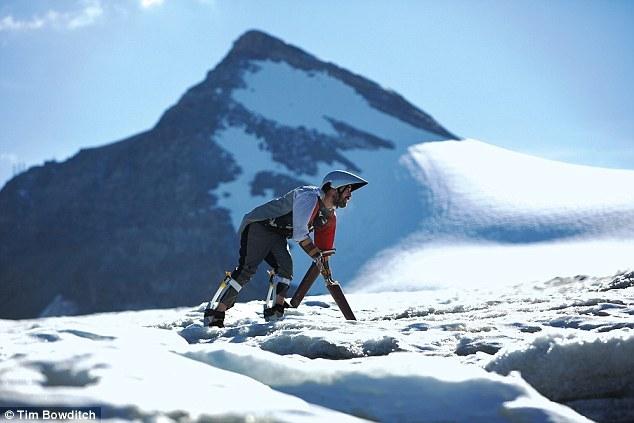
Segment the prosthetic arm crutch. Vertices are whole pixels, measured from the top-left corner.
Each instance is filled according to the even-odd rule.
[[[296,308],[300,305],[303,299],[310,289],[317,278],[321,273],[319,268],[314,260],[310,266],[296,290],[290,302],[291,307]],[[325,250],[321,252],[323,257],[328,257],[335,254],[335,249],[331,250]]]
[[[322,265],[327,268],[327,272],[322,271],[315,261],[312,263],[298,287],[290,302],[292,307],[297,308],[301,303],[303,299],[308,292],[320,273],[324,274],[324,278],[326,287],[344,316],[348,320],[357,320],[344,294],[339,282],[333,280],[328,267],[327,261]],[[326,250],[321,253],[324,258],[334,254],[335,250]]]

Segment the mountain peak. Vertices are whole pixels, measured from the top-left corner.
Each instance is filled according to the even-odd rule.
[[[231,50],[228,56],[230,57],[237,56],[243,58],[261,60],[270,59],[275,61],[284,60],[290,63],[298,64],[297,61],[309,61],[314,66],[315,62],[320,62],[315,57],[294,46],[287,44],[280,39],[259,30],[250,30],[246,32],[235,41]]]
[[[249,30],[242,35],[234,42],[232,51],[237,52],[254,52],[258,54],[262,52],[276,47],[287,46],[282,40],[259,30]]]
[[[244,71],[250,69],[253,63],[262,62],[283,62],[294,68],[311,74],[319,73],[338,80],[352,88],[375,109],[392,116],[416,128],[422,129],[438,135],[442,139],[460,139],[443,127],[431,117],[396,93],[382,88],[379,84],[329,62],[324,61],[302,50],[260,30],[249,30],[239,37],[234,43],[232,48],[222,61],[208,73],[205,81],[189,89],[178,103],[164,114],[157,126],[161,128],[177,126],[186,131],[199,131],[202,127],[211,128],[209,115],[214,115],[222,105],[218,106],[218,100],[231,102],[231,91],[244,87],[245,83],[243,79]],[[224,93],[225,97],[219,100],[220,93]],[[203,117],[203,123],[197,117]]]

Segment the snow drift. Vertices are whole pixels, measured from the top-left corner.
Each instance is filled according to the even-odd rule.
[[[320,359],[312,361],[297,357],[286,357],[282,360],[275,354],[238,345],[204,345],[186,354],[188,356],[214,366],[250,376],[279,390],[299,397],[320,405],[376,421],[403,421],[424,420],[433,421],[438,418],[447,421],[495,422],[514,421],[524,419],[535,421],[559,420],[580,422],[586,420],[572,411],[546,400],[518,377],[500,378],[474,366],[465,366],[452,359],[437,357],[423,357],[415,353],[399,353],[386,357],[377,357],[336,362]]]
[[[508,374],[513,371],[519,371],[525,380],[547,397],[555,401],[569,403],[574,402],[575,408],[590,416],[598,414],[596,410],[603,410],[602,419],[612,421],[628,421],[630,412],[634,407],[634,337],[632,333],[627,332],[620,335],[591,334],[585,333],[553,334],[536,338],[528,345],[515,347],[499,354],[486,366],[487,370],[503,374]]]
[[[356,289],[364,291],[406,290],[432,288],[443,286],[487,286],[545,279],[564,274],[605,274],[630,267],[634,248],[634,193],[628,188],[634,184],[634,171],[596,168],[562,163],[513,152],[475,140],[422,143],[411,147],[401,160],[415,177],[420,186],[428,188],[422,200],[430,207],[422,213],[417,230],[395,245],[380,252],[361,269],[353,284]]]

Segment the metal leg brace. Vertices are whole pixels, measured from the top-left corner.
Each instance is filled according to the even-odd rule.
[[[281,277],[277,275],[272,271],[269,271],[270,278],[269,279],[269,287],[265,301],[264,308],[264,316],[266,321],[276,320],[282,317],[284,313],[284,305],[276,304],[277,295],[285,295],[290,287],[290,279]]]
[[[226,272],[225,277],[221,282],[216,292],[211,301],[208,302],[204,315],[204,326],[213,326],[224,327],[224,311],[216,311],[221,301],[229,289],[232,288],[236,291],[236,296],[242,288],[242,286],[232,278],[230,272]],[[233,304],[225,304],[230,306]]]
[[[232,287],[239,293],[242,287],[238,282],[231,278],[231,272],[226,272],[225,277],[220,283],[219,287],[211,301],[207,304],[207,309],[211,309],[215,310],[218,306],[220,301],[228,290]]]

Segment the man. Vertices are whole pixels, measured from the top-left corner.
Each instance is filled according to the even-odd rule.
[[[225,310],[233,306],[240,290],[254,275],[259,264],[264,260],[273,268],[272,283],[275,288],[275,304],[264,309],[264,316],[267,321],[279,319],[283,316],[285,295],[288,291],[293,274],[292,260],[286,239],[291,238],[299,244],[315,263],[324,277],[330,278],[330,270],[328,258],[323,252],[334,251],[334,240],[336,228],[336,217],[335,208],[346,207],[351,198],[351,192],[369,183],[358,176],[342,170],[337,170],[326,174],[320,187],[310,186],[301,186],[280,197],[263,204],[244,216],[239,229],[240,239],[239,264],[232,273],[228,273],[214,297],[208,304],[204,314],[204,326],[224,327]],[[314,230],[314,242],[308,235]]]

